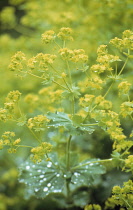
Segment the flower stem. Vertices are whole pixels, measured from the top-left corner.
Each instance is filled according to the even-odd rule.
[[[72,136],[73,135],[70,135],[67,142],[66,155],[66,166],[68,172],[70,169],[70,147]]]

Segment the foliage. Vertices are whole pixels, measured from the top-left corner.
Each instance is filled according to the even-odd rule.
[[[19,195],[10,199],[8,194],[0,193],[3,210],[13,205],[18,209],[24,206],[18,207],[22,191],[26,200],[26,206],[30,205],[32,210],[42,203],[41,199],[49,205],[49,209],[76,209],[93,210],[124,208],[129,210],[133,209],[132,196],[133,191],[132,187],[133,159],[133,133],[132,129],[133,113],[132,61],[133,57],[133,32],[131,28],[132,2],[124,0],[121,4],[120,0],[108,1],[80,1],[68,0],[54,2],[53,0],[47,1],[20,1],[10,0],[10,5],[2,10],[1,17],[2,29],[4,33],[8,29],[11,34],[20,33],[16,41],[8,35],[3,34],[1,38],[2,42],[2,56],[7,55],[2,67],[5,71],[3,81],[12,80],[2,91],[0,114],[1,128],[0,150],[2,159],[5,153],[8,158],[6,151],[14,158],[15,163],[19,169]],[[120,186],[108,185],[106,179],[110,173],[112,179],[116,178],[111,170],[118,170],[120,174]],[[113,191],[109,193],[110,199],[101,193],[103,197],[99,200],[92,194],[103,188],[106,192]],[[16,16],[15,10],[23,12],[20,16]],[[31,206],[33,197],[36,197],[35,203]],[[123,32],[117,27],[121,23]],[[10,49],[8,53],[5,49],[5,45]],[[24,189],[20,183],[26,184]],[[59,7],[55,10],[57,2]],[[121,179],[124,172],[124,180]],[[104,22],[103,30],[101,26]],[[104,150],[102,145],[106,145]],[[109,29],[112,24],[112,30]]]

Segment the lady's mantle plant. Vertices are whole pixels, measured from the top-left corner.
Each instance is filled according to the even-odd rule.
[[[43,86],[37,93],[31,94],[27,94],[24,99],[23,103],[27,104],[28,113],[23,110],[21,105],[23,98],[18,90],[11,91],[7,96],[5,100],[4,107],[0,109],[0,119],[5,122],[11,121],[16,122],[17,126],[27,127],[37,141],[36,147],[32,145],[23,145],[20,138],[15,138],[15,131],[5,131],[2,136],[0,142],[0,148],[7,147],[9,153],[15,153],[21,147],[27,147],[31,150],[30,160],[27,160],[20,168],[20,174],[19,181],[26,184],[26,197],[33,195],[39,198],[44,198],[49,195],[53,195],[53,197],[59,201],[61,207],[85,206],[85,210],[94,209],[101,209],[100,205],[86,205],[90,202],[89,193],[89,188],[95,186],[99,179],[100,175],[106,173],[106,166],[120,167],[122,171],[133,173],[133,155],[131,149],[133,145],[133,135],[132,130],[130,136],[125,135],[121,125],[121,118],[129,118],[133,120],[132,84],[123,76],[127,63],[132,63],[133,39],[133,32],[129,30],[124,31],[121,39],[116,37],[110,41],[113,50],[117,48],[116,54],[109,54],[107,45],[100,45],[97,51],[97,58],[96,63],[90,67],[88,65],[88,57],[83,49],[72,49],[68,47],[73,40],[72,29],[63,27],[57,34],[52,30],[47,31],[41,36],[46,50],[48,44],[51,45],[51,53],[40,53],[28,59],[23,52],[19,51],[12,57],[9,69],[15,72],[17,76],[22,77],[29,76],[32,83],[32,77],[39,78]],[[80,148],[75,142],[78,136],[81,142],[85,134],[90,134],[97,130],[99,127],[108,134],[110,139],[113,143],[112,153],[110,159],[98,159],[89,154],[87,159],[83,160],[83,154]],[[123,188],[116,186],[113,189],[113,196],[105,203],[105,209],[112,208],[117,204],[128,209],[132,209],[133,205],[132,200],[133,196],[132,181],[125,182]],[[60,150],[61,141],[64,145]]]

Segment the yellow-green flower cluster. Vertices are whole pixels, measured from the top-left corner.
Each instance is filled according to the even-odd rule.
[[[0,108],[0,121],[6,121],[7,117],[7,110],[2,108]]]
[[[100,205],[96,204],[89,204],[91,205],[86,205],[84,209],[85,210],[102,210]]]
[[[115,209],[115,205],[116,206],[124,207],[120,209],[126,209],[124,208],[131,210],[132,210],[133,204],[133,184],[132,180],[128,180],[130,181],[124,182],[123,187],[118,186],[114,186],[112,190],[113,195],[111,196],[113,197],[108,198],[108,199],[105,203],[105,210],[110,209]]]
[[[131,116],[133,112],[133,102],[123,102],[120,107],[120,115],[121,113],[122,117],[124,117],[124,118],[128,116],[128,115]]]
[[[15,55],[11,57],[11,62],[9,66],[9,69],[12,71],[22,71],[22,70],[24,67],[23,61],[27,60],[26,59],[26,58],[25,54],[20,51],[18,51]]]
[[[114,146],[113,144],[113,148],[114,148],[119,152],[124,151],[125,156],[126,155],[129,155],[130,152],[128,150],[133,146],[133,142],[128,140],[127,141],[125,137],[125,140],[121,140],[120,138],[120,142],[118,138],[117,140],[119,141],[115,141]]]
[[[128,94],[129,91],[131,86],[131,83],[127,82],[128,81],[124,81],[122,82],[118,85],[119,95],[119,96],[124,94]]]
[[[14,91],[10,91],[6,98],[7,103],[8,101],[12,101],[13,103],[17,103],[19,101],[21,94],[18,90]]]
[[[71,59],[73,56],[74,55],[73,50],[66,48],[61,48],[59,51],[59,53],[61,56],[63,60],[71,60]]]
[[[30,67],[31,71],[32,69],[36,69],[35,68],[38,63],[38,65],[42,70],[48,70],[49,65],[52,65],[54,61],[57,56],[56,55],[48,54],[38,53],[40,54],[38,54],[35,56],[29,59],[28,62],[27,66]]]
[[[96,97],[95,100],[95,104],[97,104],[99,108],[105,110],[103,109],[107,110],[112,108],[112,102],[107,100],[105,100],[103,96],[100,95]]]
[[[124,207],[128,207],[127,206],[129,207],[130,205],[133,206],[133,183],[130,179],[128,182],[124,182],[124,186],[122,188],[118,186],[114,186],[112,192],[115,195],[111,196],[113,197],[116,202],[117,200],[117,206],[118,204]]]
[[[73,50],[73,55],[71,59],[71,61],[75,62],[76,64],[77,62],[86,63],[88,60],[88,56],[86,55],[84,50],[82,49],[77,49]]]
[[[52,30],[48,30],[50,31],[46,31],[46,32],[42,34],[42,41],[47,44],[51,42],[55,39],[56,35],[55,37],[55,32]]]
[[[40,162],[44,159],[44,155],[45,155],[50,152],[51,152],[52,148],[52,145],[51,144],[46,142],[42,142],[39,146],[36,147],[31,149],[31,152],[34,154],[31,156],[31,160],[35,163]]]
[[[90,106],[94,100],[94,97],[96,96],[92,95],[86,94],[85,95],[84,97],[80,97],[79,101],[81,106],[86,107]]]
[[[17,90],[15,91],[10,91],[6,98],[6,102],[4,104],[4,108],[10,112],[13,112],[15,107],[15,106],[19,100],[21,95],[21,93]]]
[[[15,134],[14,132],[7,131],[3,133],[5,134],[2,135],[2,139],[0,141],[0,149],[3,149],[3,146],[9,146],[10,148],[8,150],[9,153],[16,153],[16,147],[20,142],[21,141],[20,138],[14,140]]]
[[[98,74],[102,73],[106,71],[110,71],[109,72],[113,70],[112,66],[111,68],[111,63],[117,61],[121,61],[119,57],[120,56],[116,56],[109,54],[108,55],[107,45],[100,45],[97,51],[98,56],[97,59],[98,64],[95,64],[91,66],[91,71],[94,72],[98,73]]]
[[[49,121],[46,116],[42,115],[39,115],[33,118],[29,118],[28,121],[28,127],[31,129],[35,129],[33,130],[39,131],[44,130],[44,129],[46,125]]]
[[[124,170],[127,172],[130,172],[130,170],[133,174],[133,155],[129,155],[127,159],[125,161],[125,165],[123,169]],[[132,143],[131,141],[132,145],[130,146],[133,146],[133,141]]]
[[[119,152],[120,152],[126,148],[132,147],[131,146],[131,142],[129,141],[124,141],[126,140],[126,136],[124,135],[123,130],[120,126],[120,123],[119,116],[116,112],[109,110],[106,111],[105,109],[103,110],[97,110],[90,113],[91,117],[95,119],[95,120],[99,122],[99,126],[106,130],[112,140],[114,141],[113,148],[114,149]]]
[[[72,34],[72,29],[68,27],[62,27],[57,34],[52,30],[49,30],[47,31],[42,34],[42,41],[47,44],[55,40],[57,36],[59,39],[60,39],[64,41],[67,40],[73,41],[73,37],[71,36]]]
[[[68,27],[62,27],[57,35],[57,37],[61,39],[62,40],[68,40],[73,41],[73,37],[71,36],[72,32],[72,29]]]
[[[105,83],[99,76],[95,74],[91,74],[91,76],[88,80],[87,87],[92,89],[95,90],[101,90],[104,83]]]
[[[125,30],[123,33],[122,39],[116,37],[110,41],[110,43],[120,50],[123,51],[124,49],[128,49],[133,50],[133,31],[129,30]]]
[[[86,55],[84,50],[82,49],[77,49],[73,50],[66,48],[61,48],[59,51],[59,53],[61,56],[63,60],[69,60],[75,63],[79,62],[82,63],[86,63],[88,60],[88,56]]]

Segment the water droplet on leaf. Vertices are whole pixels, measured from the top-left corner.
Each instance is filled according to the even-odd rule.
[[[52,162],[49,162],[47,165],[48,168],[52,166]]]
[[[37,188],[35,188],[34,191],[37,192],[40,190]]]
[[[42,178],[45,176],[43,175],[38,176],[41,178]]]
[[[48,182],[47,187],[50,187],[51,185],[51,183],[49,183]]]
[[[28,170],[31,168],[29,167],[31,166],[27,165],[26,168]]]
[[[48,191],[48,187],[44,187],[43,191],[45,192]]]

